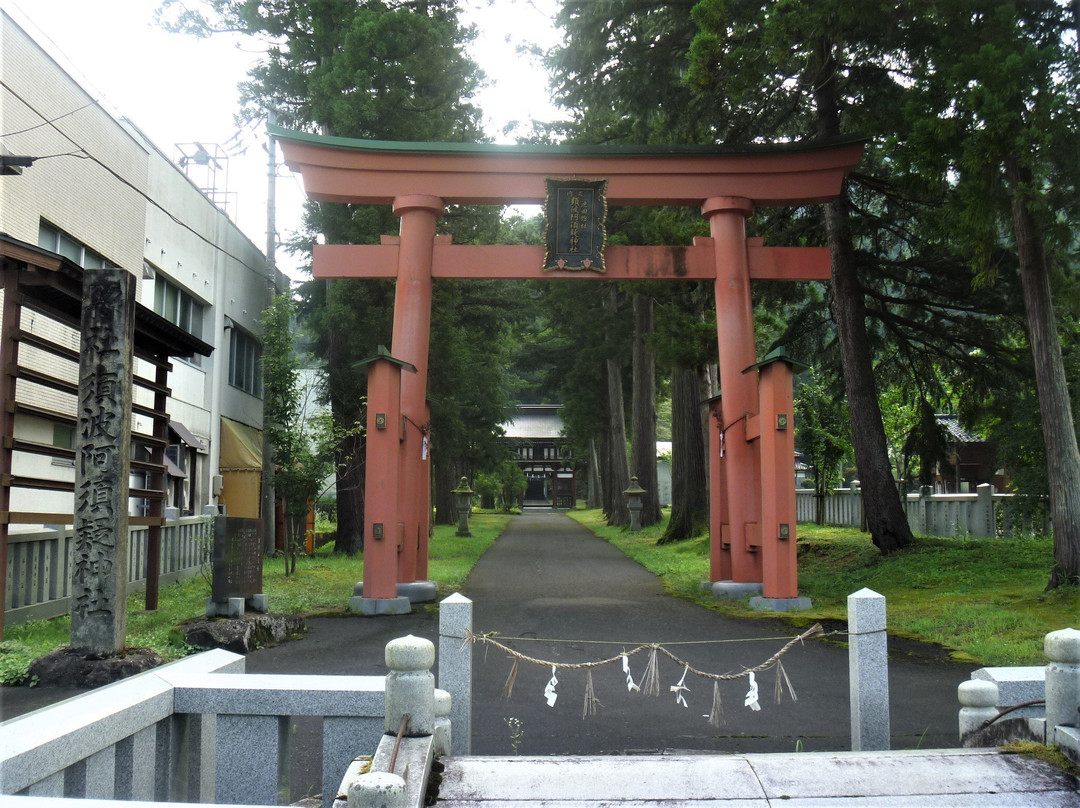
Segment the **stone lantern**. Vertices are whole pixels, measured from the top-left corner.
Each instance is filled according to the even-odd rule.
[[[633,476],[629,487],[623,492],[628,498],[627,506],[630,514],[630,532],[636,532],[641,530],[640,516],[643,506],[642,497],[647,491],[639,486],[637,477]]]
[[[458,487],[451,492],[455,495],[455,502],[459,515],[459,521],[458,528],[455,535],[461,537],[472,537],[469,527],[469,518],[471,507],[471,499],[474,492],[470,488],[466,477],[463,476],[460,480]]]

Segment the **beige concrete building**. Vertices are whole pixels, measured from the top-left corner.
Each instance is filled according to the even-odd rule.
[[[167,506],[179,515],[202,513],[206,505],[224,505],[231,516],[259,516],[262,407],[259,372],[258,318],[268,302],[271,287],[285,288],[287,281],[268,266],[264,255],[129,119],[115,119],[7,14],[0,10],[0,156],[33,157],[29,167],[5,166],[0,176],[0,239],[53,252],[82,267],[119,266],[136,275],[139,303],[214,348],[210,356],[173,359],[168,378],[169,445],[166,456],[170,479]],[[16,417],[15,432],[35,442],[70,447],[71,428],[20,412]],[[74,416],[75,396],[20,380],[17,397],[43,410]],[[15,452],[12,472],[38,478],[75,479],[71,462]],[[70,511],[73,503],[69,492],[12,490],[11,511]],[[22,327],[78,351],[78,334],[47,317],[35,317]],[[43,353],[37,357],[51,374],[76,383],[76,365]],[[20,362],[35,362],[33,347],[20,348]],[[146,391],[137,391],[136,403],[148,404]],[[136,375],[154,378],[149,368],[139,368]],[[135,415],[135,431],[146,428]]]

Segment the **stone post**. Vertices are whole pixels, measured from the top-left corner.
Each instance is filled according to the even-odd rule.
[[[472,536],[469,526],[469,519],[471,508],[473,492],[469,486],[467,477],[463,476],[460,480],[458,487],[451,492],[455,495],[456,505],[459,516],[459,524],[455,535],[461,537],[470,537]]]
[[[452,751],[452,726],[451,721],[452,697],[447,691],[437,688],[434,693],[435,727],[435,736],[434,753],[436,757],[450,755]]]
[[[623,493],[627,496],[628,500],[627,505],[630,517],[630,524],[629,528],[630,532],[639,532],[641,528],[640,515],[643,508],[642,495],[647,491],[639,486],[637,477],[633,476],[629,487]]]
[[[865,588],[848,596],[849,672],[851,731],[851,751],[884,751],[890,749],[890,722],[885,597],[869,589]]]
[[[385,662],[390,671],[386,676],[385,691],[385,716],[384,733],[397,736],[404,716],[409,716],[404,734],[407,738],[433,735],[435,727],[434,702],[434,677],[431,672],[435,659],[435,648],[431,641],[410,635],[389,642],[385,649]]]
[[[455,593],[441,601],[439,623],[439,687],[451,695],[452,754],[459,756],[471,754],[472,657],[473,649],[467,637],[472,628],[472,601],[459,593]]]
[[[405,808],[407,801],[407,787],[404,779],[397,775],[384,772],[370,772],[360,776],[348,789],[348,808]]]
[[[994,508],[994,487],[988,483],[982,483],[975,488],[977,496],[973,518],[973,523],[970,527],[970,532],[976,536],[993,537],[996,533],[996,522]]]
[[[1080,727],[1080,640],[1080,630],[1068,628],[1047,634],[1044,640],[1044,651],[1050,661],[1046,667],[1045,679],[1046,699],[1046,721],[1047,743],[1053,743],[1054,728],[1058,726]]]
[[[128,513],[135,293],[135,277],[124,269],[93,269],[84,271],[82,307],[78,407],[71,600],[71,646],[87,655],[110,656],[125,647],[129,525]]]
[[[918,532],[925,534],[931,533],[931,527],[933,523],[932,504],[931,498],[933,494],[933,487],[925,485],[919,487],[919,498],[918,511],[919,521]]]
[[[959,713],[959,739],[962,747],[969,746],[968,738],[976,733],[985,721],[992,719],[998,714],[999,689],[996,683],[990,681],[973,679],[961,683],[958,687],[958,699],[961,705]]]

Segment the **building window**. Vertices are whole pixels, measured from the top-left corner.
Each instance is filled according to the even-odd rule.
[[[154,311],[173,324],[196,337],[202,339],[203,332],[204,304],[159,273],[156,273]],[[195,353],[188,361],[197,365],[201,363],[201,357]]]
[[[155,311],[169,321],[198,338],[202,339],[204,305],[194,297],[159,274],[155,281]]]
[[[84,268],[118,268],[115,264],[89,248],[63,231],[44,221],[40,221],[39,228],[38,246],[61,255]]]
[[[252,395],[261,396],[261,347],[256,339],[250,335],[234,326],[230,330],[230,354],[229,377],[230,384]]]
[[[52,445],[59,448],[68,449],[75,449],[75,431],[74,427],[58,424],[53,424],[53,436]],[[74,460],[66,458],[54,457],[51,462],[52,465],[61,466],[74,467]]]

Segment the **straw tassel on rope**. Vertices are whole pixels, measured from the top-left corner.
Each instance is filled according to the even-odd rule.
[[[719,728],[723,721],[723,710],[719,687],[719,681],[714,680],[713,685],[712,707],[708,719],[708,723],[715,728]]]
[[[591,669],[586,670],[586,681],[584,701],[582,718],[583,720],[588,716],[595,715],[597,700],[595,696],[592,673]]]
[[[651,648],[646,670],[641,682],[641,692],[647,695],[658,696],[660,692],[660,686],[658,670],[658,661],[657,656],[658,646],[654,645]]]
[[[517,657],[513,657],[512,667],[505,682],[503,690],[503,695],[504,699],[508,700],[511,698],[519,667],[519,660]]]

